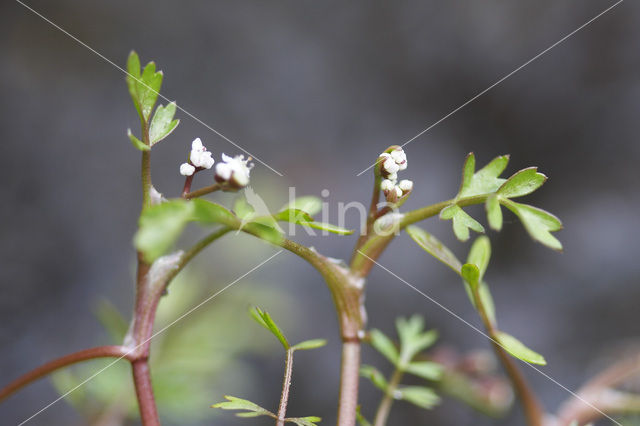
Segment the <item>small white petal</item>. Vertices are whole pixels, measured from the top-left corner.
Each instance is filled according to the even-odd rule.
[[[407,161],[403,162],[405,163],[399,164],[399,170],[401,171],[407,169],[408,164]]]
[[[222,159],[223,161],[228,163],[229,162],[233,161],[233,158],[229,156],[224,153],[222,153]]]
[[[180,165],[180,174],[184,176],[192,176],[195,171],[195,167],[188,163],[184,163]]]
[[[227,163],[218,163],[216,166],[216,175],[220,178],[225,181],[228,181],[231,177],[233,171],[229,164]]]
[[[392,174],[397,173],[400,167],[399,166],[392,158],[388,158],[383,164],[384,170],[388,173]]]
[[[397,174],[398,173],[392,173],[387,176],[387,179],[392,181],[395,185],[395,181],[396,182],[398,177]]]
[[[403,192],[407,192],[412,190],[413,186],[413,182],[410,180],[403,180],[399,182],[398,186]]]
[[[249,183],[249,174],[247,173],[234,173],[233,175],[233,179],[236,184],[241,187],[247,186]]]
[[[192,145],[192,150],[201,151],[202,151],[205,149],[200,138],[197,138],[193,140]]]
[[[405,152],[401,149],[396,149],[390,153],[391,156],[397,164],[399,164],[404,163],[407,159]]]
[[[394,186],[394,182],[388,179],[383,179],[380,185],[380,189],[383,191],[388,191],[392,190]]]
[[[401,187],[395,186],[394,188],[397,196],[400,197],[403,195],[403,191],[399,188]]]

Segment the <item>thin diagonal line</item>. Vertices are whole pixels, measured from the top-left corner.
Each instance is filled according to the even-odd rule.
[[[172,102],[169,99],[149,86],[139,79],[132,75],[123,68],[90,46],[73,35],[20,0],[15,1],[30,11],[60,31],[93,53],[125,74],[136,80],[139,83],[143,85],[163,99],[168,102]],[[209,125],[179,105],[175,106],[185,114],[208,129],[226,141],[242,151],[281,177],[284,175],[273,168],[256,156],[230,139],[226,136]]]
[[[508,352],[506,347],[466,320],[454,312],[408,282],[384,266],[361,251],[359,249],[358,252],[394,277],[399,280],[418,293],[451,315]],[[555,379],[531,364],[518,359],[518,360],[531,368],[558,386],[608,419],[619,426],[624,426],[618,422],[589,402],[565,386],[560,383]]]
[[[453,110],[402,144],[401,147],[403,147],[421,136],[456,113],[488,92],[515,74],[550,51],[592,23],[622,3],[625,0],[618,0],[618,1],[594,17],[559,40],[530,59],[512,71]],[[356,175],[360,176],[378,163],[376,162],[371,165]]]
[[[28,418],[21,422],[18,426],[22,426],[79,388],[133,352],[137,349],[168,329],[220,294],[244,278],[248,275],[268,262],[284,251],[280,250],[239,277],[212,295],[193,307],[163,328],[155,333],[150,337],[142,342],[89,377],[59,397],[44,407]]]

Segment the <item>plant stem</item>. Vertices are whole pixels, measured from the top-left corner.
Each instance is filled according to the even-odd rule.
[[[341,369],[341,376],[339,398],[338,417],[337,426],[354,426],[356,423],[356,413],[358,398],[359,375],[361,346],[359,341],[348,341],[343,343]]]
[[[185,194],[183,192],[183,198],[190,199],[199,197],[219,190],[222,189],[222,185],[217,183],[200,189],[195,191],[189,192]]]
[[[498,342],[497,330],[495,326],[489,318],[479,293],[479,286],[476,286],[472,291],[476,305],[480,314],[483,323],[491,340],[492,346],[497,356],[510,379],[515,390],[522,407],[529,426],[542,426],[544,421],[544,410],[533,392],[528,385],[524,377],[513,360],[506,352]]]
[[[134,383],[136,393],[142,422],[143,426],[155,426],[160,425],[160,422],[156,406],[152,387],[148,363],[148,359],[144,358],[132,362],[132,367]]]
[[[276,426],[284,426],[285,422],[286,412],[288,402],[291,383],[292,376],[293,360],[293,356],[294,350],[290,348],[286,351],[286,357],[285,370],[283,380],[282,391],[277,416]]]
[[[48,362],[16,379],[0,390],[0,402],[23,387],[57,370],[83,361],[101,358],[128,358],[127,348],[123,346],[101,346],[72,353]]]
[[[375,418],[374,422],[374,426],[385,426],[394,400],[393,394],[397,388],[403,375],[403,373],[400,369],[396,369],[393,374],[389,382],[388,388],[383,397],[378,408]]]

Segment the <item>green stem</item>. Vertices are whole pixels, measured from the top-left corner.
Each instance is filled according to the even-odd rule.
[[[288,403],[290,389],[292,376],[293,360],[293,356],[294,350],[290,348],[286,351],[286,355],[285,370],[283,380],[281,396],[277,417],[276,426],[284,426],[285,422],[287,405]]]
[[[384,395],[381,401],[376,414],[374,422],[374,426],[385,426],[390,412],[391,407],[393,403],[394,399],[393,395],[397,388],[403,375],[403,371],[399,369],[396,369],[393,374],[389,382],[387,390]]]
[[[217,184],[214,184],[200,189],[195,191],[189,192],[183,194],[183,198],[188,199],[197,198],[202,196],[222,189],[223,185],[215,183]]]

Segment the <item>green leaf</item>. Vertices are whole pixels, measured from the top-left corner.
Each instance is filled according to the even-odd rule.
[[[410,386],[399,389],[397,400],[400,399],[410,402],[419,407],[426,409],[431,409],[440,402],[440,399],[436,393],[431,388],[418,386]]]
[[[295,423],[296,425],[301,426],[317,426],[317,423],[323,420],[319,417],[315,416],[307,416],[309,417],[287,418],[286,417],[285,422]]]
[[[412,225],[406,228],[406,230],[409,235],[417,244],[434,257],[448,266],[460,275],[461,263],[452,252],[431,234],[416,226]]]
[[[313,340],[309,340],[301,342],[291,347],[291,349],[298,350],[309,350],[319,348],[325,346],[328,342],[324,339],[311,339]]]
[[[278,417],[271,412],[250,401],[226,395],[224,398],[228,400],[228,401],[217,403],[210,406],[213,408],[219,408],[225,410],[243,410],[247,412],[235,414],[239,417],[249,417],[268,416],[274,418]]]
[[[463,265],[461,269],[461,274],[463,279],[470,285],[472,290],[475,290],[479,285],[480,275],[480,271],[478,267],[474,264],[468,264]]]
[[[275,227],[270,223],[268,223],[264,217],[260,217],[253,221],[243,225],[242,229],[247,232],[263,240],[271,243],[278,246],[282,244],[284,237],[280,229]],[[262,222],[264,219],[266,223]]]
[[[163,76],[161,71],[156,72],[156,67],[154,62],[149,62],[141,73],[140,61],[136,52],[132,51],[129,56],[127,64],[128,75],[126,76],[127,85],[135,106],[140,116],[142,122],[148,121],[154,106],[157,100],[162,82]]]
[[[519,171],[509,178],[497,191],[500,196],[506,198],[513,198],[523,196],[531,193],[543,185],[547,178],[544,174],[538,173],[536,167],[531,167]]]
[[[558,218],[550,213],[538,208],[529,205],[517,203],[510,200],[500,200],[503,205],[516,214],[523,224],[525,228],[533,239],[548,247],[558,251],[562,250],[562,243],[549,233],[562,229],[562,223]]]
[[[380,330],[374,329],[370,333],[370,342],[373,347],[379,352],[387,358],[392,364],[397,365],[399,358],[399,354],[397,349],[393,342],[383,333]]]
[[[412,374],[425,379],[430,380],[437,380],[441,378],[443,371],[443,367],[439,364],[434,362],[424,361],[418,362],[413,362],[407,365],[405,371]]]
[[[321,222],[314,221],[310,215],[305,211],[301,209],[289,208],[277,213],[274,217],[277,220],[284,221],[310,227],[310,228],[322,230],[341,235],[351,235],[354,231],[330,224]]]
[[[160,104],[156,110],[150,125],[149,135],[151,146],[167,137],[176,128],[179,123],[178,119],[173,120],[176,110],[176,102],[171,102],[165,107]]]
[[[483,226],[470,216],[461,208],[457,204],[453,204],[441,210],[440,217],[441,219],[446,220],[453,219],[453,229],[456,236],[459,240],[464,241],[468,240],[470,236],[469,229],[470,228],[477,232],[481,233],[485,232]]]
[[[141,151],[150,151],[150,147],[140,140],[132,133],[131,129],[127,129],[127,135],[129,138],[133,146],[137,149]]]
[[[280,210],[281,211],[289,209],[301,210],[305,212],[310,216],[313,216],[322,210],[322,200],[315,196],[303,196],[295,199],[283,206]]]
[[[221,224],[233,227],[238,224],[238,219],[226,208],[218,204],[202,199],[195,199],[188,201],[193,207],[193,211],[192,220],[206,224]]]
[[[488,221],[491,228],[497,231],[501,230],[503,220],[502,213],[498,197],[494,195],[487,197],[485,205],[487,216]]]
[[[356,408],[356,418],[359,426],[372,426],[372,425],[361,413],[361,407],[359,404]]]
[[[473,243],[471,248],[467,259],[467,263],[476,265],[479,271],[479,280],[482,280],[484,276],[489,263],[490,258],[491,254],[491,246],[489,238],[485,236],[480,236]]]
[[[396,321],[396,326],[400,340],[400,355],[398,365],[399,368],[404,369],[409,362],[419,353],[433,344],[438,339],[438,333],[434,329],[423,333],[424,325],[424,319],[418,315],[414,315],[408,319],[399,317]]]
[[[287,340],[280,329],[276,324],[268,313],[264,311],[257,307],[253,307],[250,311],[251,316],[261,325],[271,332],[280,342],[283,346],[285,350],[289,350],[290,346]]]
[[[479,299],[490,322],[494,325],[496,324],[495,308],[493,300],[487,284],[481,281],[481,277],[480,270],[476,264],[468,263],[462,266],[462,277],[466,292],[474,308],[479,311],[476,298],[473,292],[477,289]]]
[[[543,356],[526,347],[524,344],[514,337],[504,332],[498,331],[496,334],[496,339],[503,348],[514,357],[529,363],[541,365],[546,365],[546,361]]]
[[[374,385],[385,393],[387,393],[388,389],[388,384],[382,373],[378,369],[374,367],[369,365],[363,364],[360,369],[360,374],[361,376],[369,379]]]
[[[463,182],[459,192],[457,198],[471,197],[476,195],[487,194],[495,192],[506,180],[497,177],[503,172],[507,165],[510,157],[507,155],[497,157],[477,172],[474,173],[475,163],[475,158],[472,153],[468,155],[463,171]]]
[[[134,238],[135,247],[144,254],[145,260],[150,263],[167,252],[171,248],[178,238],[186,225],[193,218],[193,204],[189,203],[184,200],[173,200],[150,207],[144,210],[139,219],[139,228]]]

